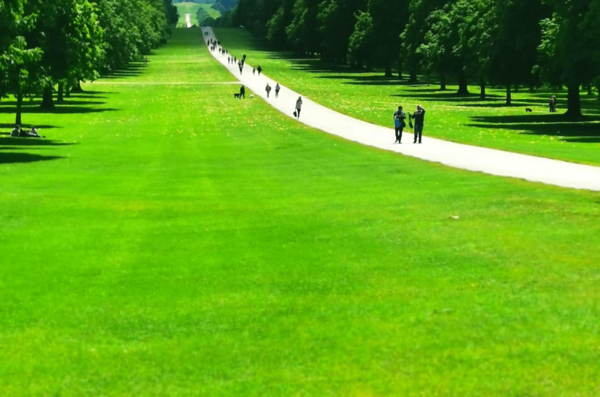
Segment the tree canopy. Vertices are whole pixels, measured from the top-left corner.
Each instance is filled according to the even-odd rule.
[[[485,99],[485,86],[491,84],[506,87],[508,104],[511,100],[511,90],[519,86],[535,89],[545,83],[553,87],[566,86],[569,90],[569,115],[578,116],[582,113],[578,102],[580,86],[600,87],[600,0],[239,0],[237,6],[216,23],[221,26],[243,26],[256,35],[265,38],[278,48],[286,48],[300,53],[319,56],[324,60],[351,64],[358,68],[381,68],[389,78],[395,69],[408,72],[412,81],[416,82],[418,74],[438,76],[442,90],[446,88],[446,80],[451,78],[459,84],[459,94],[468,95],[467,83],[480,85],[480,96]]]
[[[0,99],[13,94],[17,99],[17,124],[21,123],[21,104],[24,97],[43,94],[42,107],[53,107],[53,91],[57,90],[59,103],[73,87],[78,87],[81,81],[93,81],[101,74],[125,67],[139,56],[149,54],[150,50],[167,41],[171,28],[178,20],[177,10],[169,0],[1,0],[0,5]]]

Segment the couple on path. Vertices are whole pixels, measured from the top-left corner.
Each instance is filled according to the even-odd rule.
[[[267,83],[265,90],[266,90],[267,98],[269,98],[269,95],[272,89],[269,83]],[[275,91],[275,98],[278,98],[279,90],[280,92],[280,86],[277,82],[276,84]]]
[[[412,120],[414,119],[414,143],[422,143],[422,134],[424,123],[425,109],[421,105],[417,105],[417,109],[413,114],[409,114],[409,126],[413,128]],[[403,110],[402,106],[399,106],[397,111],[394,113],[395,133],[396,140],[395,143],[401,143],[402,136],[403,130],[406,126],[406,114]]]

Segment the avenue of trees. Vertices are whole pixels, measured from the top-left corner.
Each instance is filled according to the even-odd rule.
[[[53,108],[56,92],[56,101],[60,103],[72,92],[80,89],[80,81],[91,81],[106,73],[127,67],[129,63],[143,55],[149,54],[150,50],[167,41],[171,26],[178,21],[177,9],[171,4],[171,0],[0,0],[0,99],[13,95],[17,101],[16,123],[21,125],[21,108],[24,98],[41,95],[43,99],[41,107]]]
[[[239,0],[238,5],[216,23],[221,26],[243,26],[256,35],[264,38],[280,49],[291,49],[299,53],[320,56],[323,60],[351,64],[358,68],[382,68],[388,78],[397,73],[401,79],[403,70],[415,83],[419,74],[438,76],[441,89],[446,89],[446,80],[451,79],[459,84],[458,94],[468,94],[468,84],[478,84],[481,97],[485,98],[487,85],[506,87],[507,104],[511,103],[511,92],[521,85],[532,90],[546,84],[555,88],[566,86],[568,90],[568,116],[581,116],[580,88],[584,87],[590,93],[600,85],[600,0]]]

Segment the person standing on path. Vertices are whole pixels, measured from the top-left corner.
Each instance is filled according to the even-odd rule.
[[[278,95],[280,90],[280,86],[277,82],[276,84],[275,91],[275,98],[278,98]]]
[[[267,97],[268,99],[272,88],[271,87],[269,84],[268,82],[265,89],[267,94]]]
[[[256,70],[254,67],[252,71],[253,75],[255,75],[256,71]]]
[[[297,119],[299,119],[302,105],[302,99],[300,96],[296,102],[296,107],[295,105],[296,111],[294,112]]]
[[[245,88],[243,84],[240,89],[240,99],[245,99]]]
[[[262,71],[262,68],[259,64],[257,68],[258,73],[259,77]]]
[[[421,105],[417,105],[417,111],[413,114],[408,117],[414,120],[414,143],[418,143],[422,143],[422,135],[424,124],[425,109]]]
[[[240,75],[242,75],[243,69],[243,64],[241,61],[238,63],[239,67]]]
[[[403,113],[403,110],[402,106],[399,106],[397,111],[394,113],[395,133],[396,143],[401,143],[403,128],[405,127],[405,123],[406,115],[404,111]]]

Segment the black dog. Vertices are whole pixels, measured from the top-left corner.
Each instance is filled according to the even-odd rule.
[[[530,108],[526,108],[526,113],[531,113],[532,111],[532,109]]]
[[[237,93],[234,93],[234,98],[241,99],[241,94]]]

